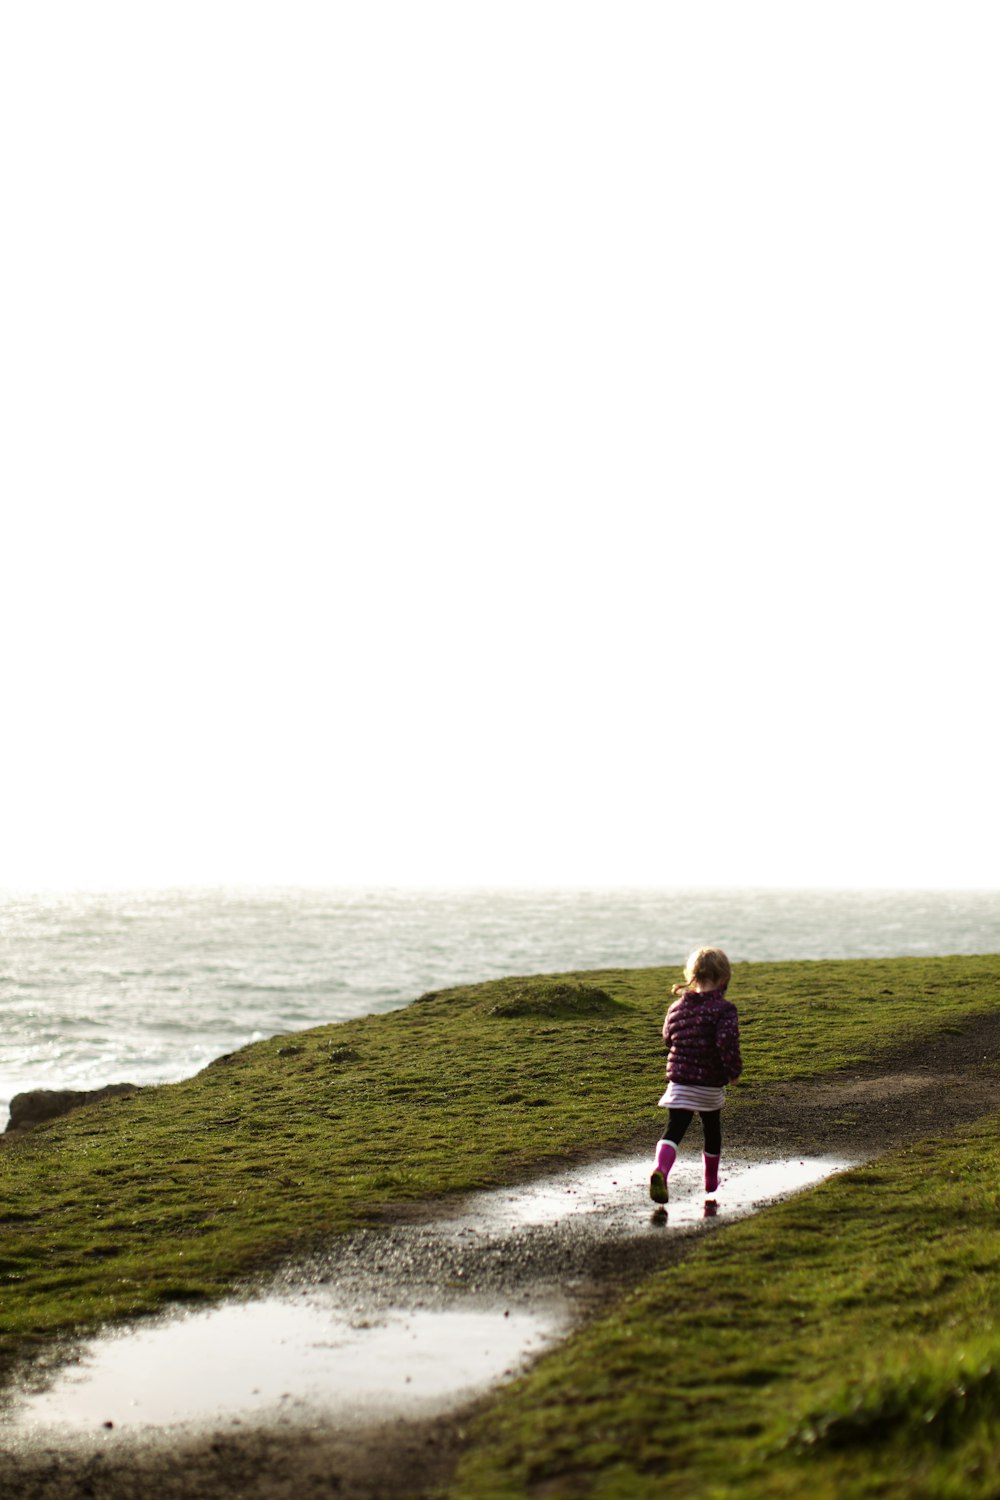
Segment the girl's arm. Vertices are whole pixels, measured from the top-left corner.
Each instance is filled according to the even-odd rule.
[[[729,1006],[720,1017],[716,1026],[716,1042],[729,1082],[736,1082],[742,1073],[742,1061],[740,1047],[738,1016],[735,1007]]]

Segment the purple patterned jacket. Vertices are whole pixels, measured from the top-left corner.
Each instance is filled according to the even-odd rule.
[[[666,1074],[668,1081],[707,1086],[722,1086],[739,1078],[742,1068],[739,1040],[739,1021],[735,1005],[726,999],[722,989],[701,993],[687,992],[678,998],[668,1009],[663,1029],[664,1040],[668,1051]]]

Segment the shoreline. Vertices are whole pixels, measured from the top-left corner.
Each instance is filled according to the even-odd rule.
[[[193,1077],[216,1056],[283,1031],[341,1022],[407,1005],[422,992],[513,975],[681,964],[695,937],[720,942],[735,963],[865,961],[911,954],[922,959],[1000,950],[1000,901],[991,891],[788,891],[702,888],[697,890],[402,893],[367,891],[362,901],[339,899],[336,892],[161,892],[73,898],[64,910],[5,912],[0,937],[0,968],[8,1022],[0,1047],[0,1091],[4,1096],[39,1087],[88,1089],[126,1078],[145,1087]]]

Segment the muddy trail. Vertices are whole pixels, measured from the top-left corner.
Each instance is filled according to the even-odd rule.
[[[686,1255],[699,1236],[839,1169],[1000,1109],[1000,1017],[817,1081],[735,1089],[727,1112],[723,1182],[712,1200],[701,1190],[698,1127],[695,1123],[671,1180],[671,1203],[658,1213],[645,1195],[651,1150],[662,1116],[652,1111],[646,1130],[612,1159],[580,1159],[510,1188],[382,1212],[381,1221],[274,1277],[246,1302],[128,1329],[83,1349],[63,1348],[8,1401],[0,1434],[0,1492],[28,1500],[137,1500],[154,1492],[165,1500],[342,1496],[429,1496],[440,1489],[467,1441],[467,1423],[495,1386],[648,1274]]]

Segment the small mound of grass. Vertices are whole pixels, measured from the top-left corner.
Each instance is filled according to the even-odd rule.
[[[534,1017],[548,1019],[573,1019],[579,1017],[618,1013],[622,1008],[621,1004],[601,988],[580,983],[560,982],[556,983],[535,981],[522,984],[502,999],[487,1008],[486,1014],[506,1018]]]

